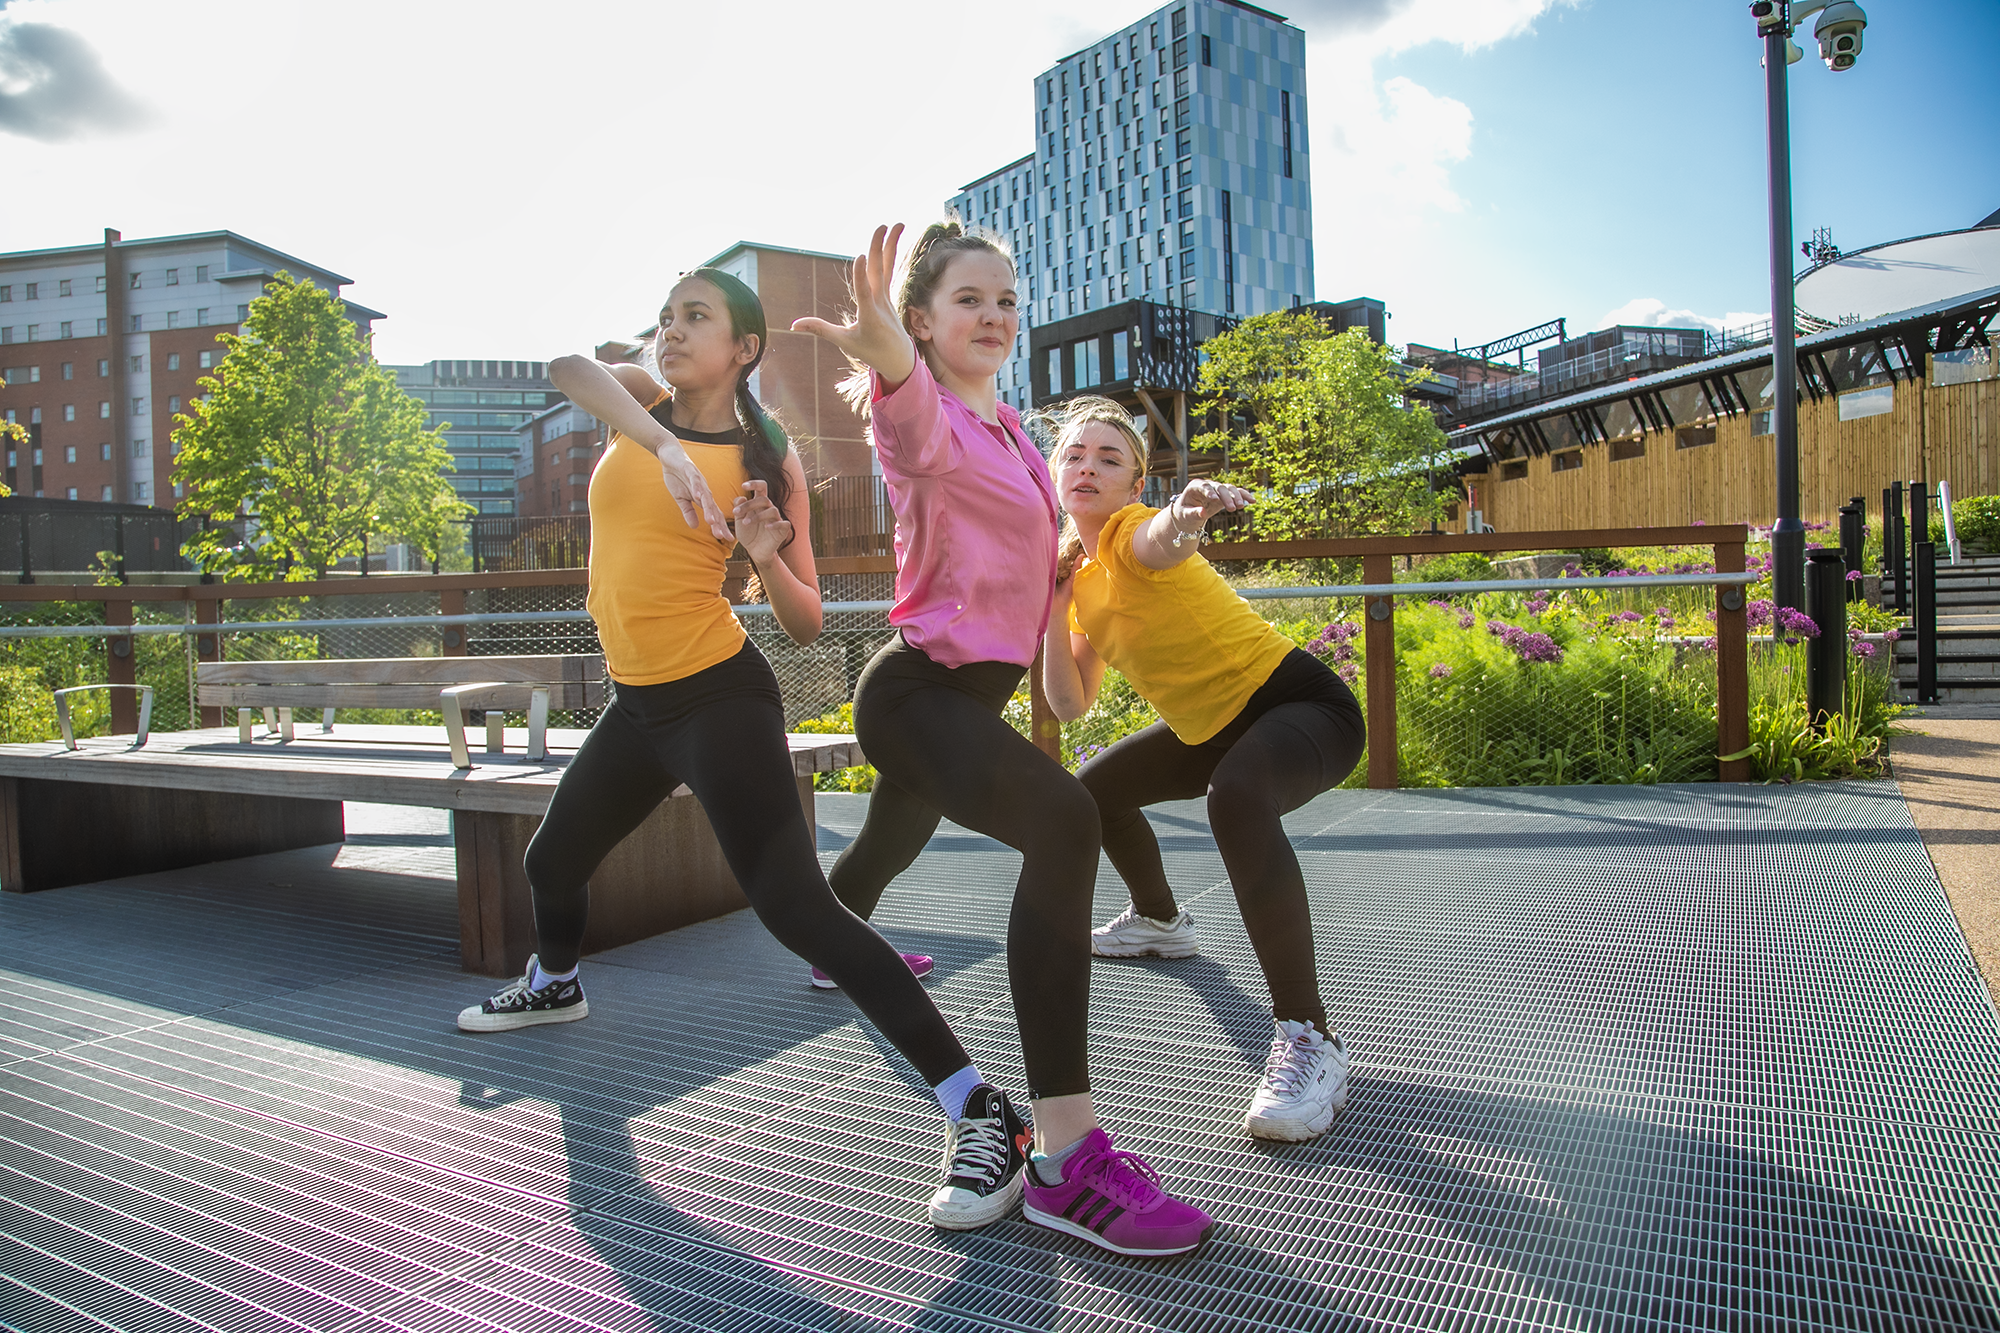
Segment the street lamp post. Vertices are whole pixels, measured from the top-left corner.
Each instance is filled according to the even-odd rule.
[[[1794,295],[1791,261],[1792,235],[1787,79],[1787,67],[1802,54],[1790,39],[1796,23],[1817,12],[1821,17],[1814,27],[1824,61],[1836,72],[1851,68],[1860,52],[1866,16],[1853,0],[1815,0],[1789,5],[1782,0],[1759,0],[1749,5],[1765,47],[1770,217],[1770,267],[1774,372],[1772,419],[1776,467],[1776,509],[1771,538],[1774,600],[1781,607],[1804,610],[1805,529],[1800,514]]]

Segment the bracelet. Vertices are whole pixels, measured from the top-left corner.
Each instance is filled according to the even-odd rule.
[[[1171,543],[1177,550],[1190,538],[1198,541],[1206,526],[1206,519],[1202,520],[1201,526],[1192,532],[1184,531],[1179,523],[1177,511],[1173,511],[1170,504],[1169,511],[1170,523],[1174,530],[1174,535]]]

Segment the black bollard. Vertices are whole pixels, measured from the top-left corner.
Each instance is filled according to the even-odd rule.
[[[1862,572],[1865,541],[1865,510],[1858,496],[1839,510],[1839,542],[1844,565],[1849,575]],[[1860,580],[1851,578],[1848,582],[1846,601],[1856,600],[1860,594]]]
[[[1807,576],[1808,612],[1818,627],[1818,636],[1807,643],[1807,700],[1809,717],[1815,727],[1822,726],[1827,716],[1841,711],[1848,656],[1845,565],[1839,550],[1823,548],[1808,552]]]
[[[1924,483],[1914,480],[1908,483],[1909,515],[1908,541],[1913,544],[1930,540],[1928,495]]]
[[[1917,695],[1919,703],[1932,704],[1939,702],[1937,675],[1937,625],[1935,547],[1929,540],[1913,543],[1914,626],[1917,642]]]
[[[1910,609],[1905,558],[1905,544],[1903,536],[1902,483],[1898,481],[1884,491],[1884,537],[1885,575],[1893,579],[1895,592],[1892,609],[1906,612]]]

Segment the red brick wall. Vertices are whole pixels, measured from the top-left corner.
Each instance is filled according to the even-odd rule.
[[[150,379],[146,418],[132,421],[130,437],[148,439],[148,458],[132,460],[131,479],[150,482],[148,503],[164,508],[174,507],[172,447],[173,400],[180,401],[179,413],[190,414],[190,401],[200,393],[199,379],[216,374],[224,349],[217,339],[221,333],[237,331],[234,325],[158,331],[148,335],[149,349],[144,375],[130,377],[136,394],[140,384]],[[200,368],[200,352],[213,352],[211,369]]]
[[[98,375],[99,361],[108,357],[111,340],[103,336],[11,344],[0,348],[0,367],[40,367],[41,382],[11,385],[0,390],[0,409],[15,411],[18,422],[27,427],[37,406],[42,410],[41,445],[44,457],[42,489],[44,496],[63,498],[68,487],[77,487],[79,499],[99,500],[102,486],[113,482],[112,463],[100,458],[100,445],[111,442],[113,422],[99,417],[100,403],[111,401],[111,378]],[[17,494],[33,495],[31,446],[22,445],[15,480]],[[75,447],[78,462],[64,463],[64,447]],[[75,408],[75,421],[63,421],[64,405]],[[71,364],[73,379],[62,379],[62,365]]]
[[[790,331],[793,320],[806,316],[842,321],[849,307],[848,262],[761,248],[757,253],[757,279],[770,333],[760,381],[765,404],[779,413],[789,430],[800,439],[800,455],[810,482],[817,484],[826,477],[869,473],[872,469],[863,423],[839,396],[835,387],[850,371],[843,357],[817,337]]]

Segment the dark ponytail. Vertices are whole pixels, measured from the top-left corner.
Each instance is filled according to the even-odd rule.
[[[748,437],[743,450],[744,466],[751,479],[765,482],[770,501],[783,511],[789,498],[790,483],[783,461],[792,443],[782,425],[753,397],[748,382],[769,347],[765,311],[756,293],[737,277],[717,268],[701,267],[682,275],[682,280],[696,277],[716,287],[724,297],[735,337],[755,336],[759,343],[756,357],[741,369],[735,393],[735,408],[738,421]]]

